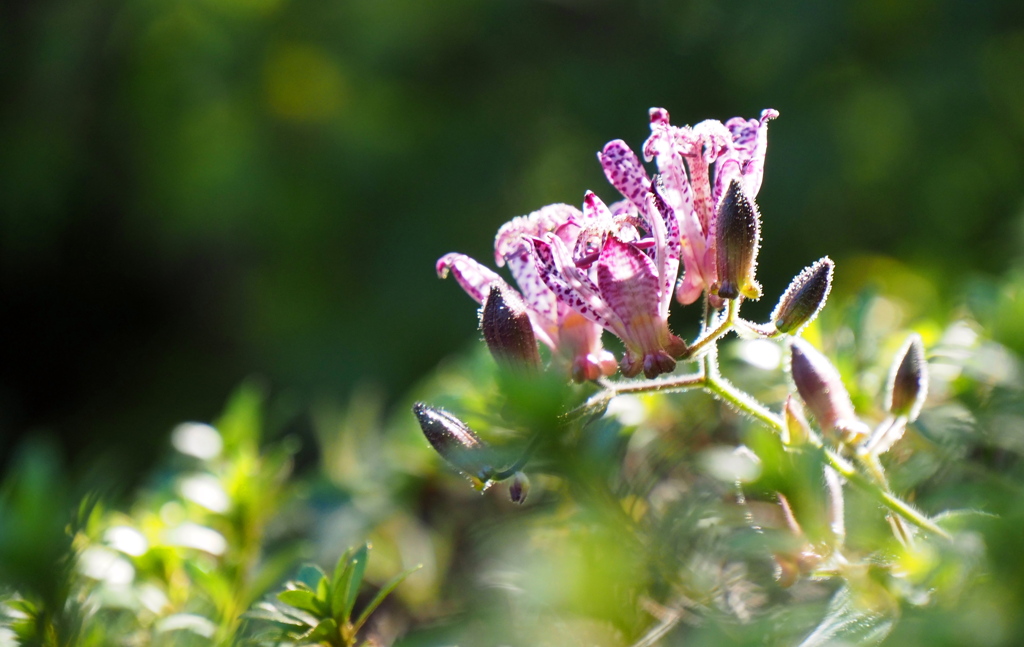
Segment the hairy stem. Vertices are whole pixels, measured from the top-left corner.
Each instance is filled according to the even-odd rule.
[[[702,335],[690,345],[686,353],[685,358],[689,359],[699,357],[704,350],[708,345],[712,345],[720,338],[732,330],[739,310],[738,300],[729,300],[727,303],[727,310],[719,325],[712,330],[707,330],[713,319],[713,311],[708,307],[708,317],[705,323],[705,329]]]
[[[699,373],[672,378],[620,384],[606,383],[605,397],[611,398],[625,393],[649,393],[658,392],[667,393],[697,389],[702,389],[724,401],[740,412],[750,416],[768,427],[781,434],[785,428],[782,419],[750,395],[736,387],[717,373],[712,357],[713,351],[704,356],[703,368]],[[898,497],[874,479],[864,475],[851,463],[833,450],[826,448],[824,453],[827,463],[847,480],[871,494],[883,505],[917,527],[947,539],[951,536],[920,511]]]
[[[633,393],[678,392],[705,387],[706,379],[703,369],[696,373],[683,375],[664,379],[658,379],[624,383],[609,383],[606,388],[610,391],[612,396]]]

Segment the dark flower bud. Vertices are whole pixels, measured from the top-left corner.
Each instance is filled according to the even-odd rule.
[[[520,471],[515,473],[509,486],[509,496],[511,501],[521,505],[525,503],[530,489],[530,481],[525,473]]]
[[[896,357],[890,371],[887,389],[887,408],[894,416],[905,416],[908,422],[913,422],[918,416],[927,395],[928,385],[928,371],[920,335],[914,334],[909,337]]]
[[[726,299],[737,299],[741,295],[755,300],[761,296],[761,289],[755,278],[756,258],[760,242],[760,218],[756,205],[744,192],[739,182],[735,180],[729,186],[718,211],[716,222],[716,265],[718,278],[717,296]]]
[[[803,408],[791,394],[788,396],[784,406],[783,417],[786,432],[783,442],[788,445],[793,446],[800,446],[807,443],[811,434],[811,429],[804,413]]]
[[[779,332],[796,334],[816,317],[825,304],[830,291],[835,264],[826,256],[801,271],[792,281],[771,315],[771,321]]]
[[[806,341],[800,338],[793,338],[790,344],[791,354],[791,375],[800,396],[823,430],[829,432],[837,432],[842,442],[855,443],[867,437],[869,431],[866,425],[857,419],[850,397],[841,380],[839,373],[825,357]]]
[[[485,341],[496,361],[500,364],[515,368],[540,370],[541,362],[533,329],[526,306],[519,294],[498,284],[492,284],[489,293],[481,311],[481,327]]]
[[[465,423],[446,411],[419,402],[412,407],[427,440],[432,446],[448,463],[467,476],[478,490],[486,489],[495,470],[491,467],[491,449]]]

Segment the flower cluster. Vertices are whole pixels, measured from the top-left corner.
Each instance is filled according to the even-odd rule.
[[[597,155],[607,180],[624,198],[609,204],[587,191],[581,208],[554,204],[503,225],[495,240],[496,263],[508,266],[520,289],[516,291],[494,272],[461,254],[447,254],[437,262],[440,276],[451,274],[481,306],[482,335],[498,363],[529,374],[542,366],[537,341],[551,347],[555,363],[568,363],[574,380],[587,382],[620,371],[627,379],[643,373],[649,380],[600,380],[595,393],[560,417],[558,426],[571,433],[603,416],[617,396],[702,390],[777,433],[778,445],[759,437],[756,448],[737,447],[726,461],[707,459],[738,490],[738,504],[747,505],[743,483],[758,480],[755,492],[767,487],[778,509],[757,524],[778,538],[771,549],[780,586],[793,586],[802,578],[836,577],[844,580],[829,609],[871,602],[845,619],[826,618],[804,645],[817,645],[815,634],[837,639],[838,626],[871,623],[898,608],[895,602],[908,591],[906,581],[888,589],[871,572],[882,572],[894,582],[906,577],[906,561],[863,550],[859,540],[847,542],[846,490],[856,487],[884,506],[895,540],[910,557],[920,537],[950,539],[950,531],[894,493],[882,459],[917,419],[929,391],[927,362],[922,338],[912,334],[892,363],[884,397],[884,417],[872,425],[870,413],[862,419],[836,365],[800,335],[827,303],[835,264],[825,256],[795,275],[765,324],[741,317],[742,301],[762,296],[755,272],[761,237],[760,215],[755,200],[762,183],[768,123],[778,113],[765,109],[759,119],[708,120],[691,127],[672,126],[665,109],[651,109],[651,134],[641,149],[645,160],[656,164],[657,174],[649,174],[639,156],[622,140],[609,141]],[[535,449],[550,440],[550,427],[540,424],[516,461],[505,467],[503,447],[492,447],[452,413],[418,402],[413,409],[427,440],[444,459],[480,489],[507,480],[509,500],[524,504],[530,484],[525,472]],[[791,392],[778,413],[723,377],[717,359],[719,342],[731,332],[763,340],[784,338]],[[668,320],[672,296],[685,306],[704,298],[701,331],[690,343],[671,333]],[[625,352],[617,362],[600,344],[603,329],[620,338]],[[690,372],[652,379],[675,370],[680,359],[693,364]],[[558,440],[569,443],[578,434],[566,433]],[[514,406],[515,392],[502,394]],[[560,474],[550,460],[545,468]]]
[[[450,272],[471,297],[483,306],[491,295],[522,304],[535,337],[569,365],[573,380],[586,381],[613,374],[617,368],[628,378],[642,373],[649,378],[675,370],[677,360],[687,355],[688,345],[669,330],[668,317],[673,291],[680,302],[688,305],[705,293],[712,307],[721,308],[725,300],[761,296],[753,274],[761,224],[753,201],[761,185],[767,138],[766,123],[778,113],[766,109],[759,120],[731,119],[725,123],[709,119],[692,127],[671,126],[667,110],[656,108],[650,111],[651,135],[642,147],[647,162],[655,160],[659,173],[651,177],[634,151],[622,139],[609,142],[598,155],[606,177],[624,198],[607,206],[593,191],[585,194],[582,210],[563,204],[551,205],[502,225],[495,239],[495,264],[507,265],[520,289],[518,293],[493,271],[464,255],[450,252],[436,263],[441,278]],[[618,364],[601,343],[602,328],[622,340],[625,350]],[[491,345],[496,355],[524,357],[521,347],[514,353]],[[488,341],[510,338],[484,329]],[[676,286],[681,261],[685,272]]]

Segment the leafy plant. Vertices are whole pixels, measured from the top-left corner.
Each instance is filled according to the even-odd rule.
[[[351,548],[342,555],[330,576],[311,564],[304,568],[307,579],[298,579],[287,582],[284,590],[276,594],[276,599],[262,602],[244,616],[248,618],[273,623],[274,629],[267,629],[262,639],[290,645],[328,645],[332,647],[352,647],[357,644],[359,634],[372,614],[400,583],[421,567],[416,566],[397,575],[384,584],[372,599],[354,616],[357,599],[369,556],[370,544],[365,544],[357,548]],[[367,640],[359,644],[369,647],[374,644]]]

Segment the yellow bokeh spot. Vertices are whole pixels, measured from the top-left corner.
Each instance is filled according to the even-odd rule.
[[[302,122],[320,122],[328,120],[336,115],[345,102],[346,86],[344,77],[336,62],[320,49],[306,44],[288,44],[272,50],[268,58],[264,75],[265,92],[270,112],[284,119]]]

